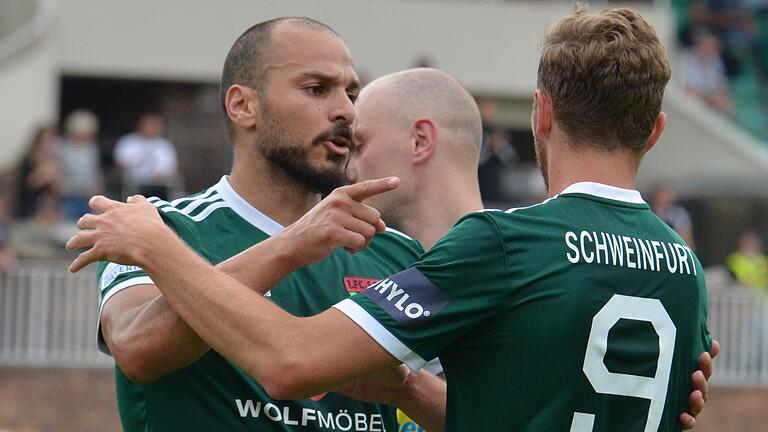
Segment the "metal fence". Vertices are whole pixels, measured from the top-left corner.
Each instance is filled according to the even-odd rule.
[[[74,275],[67,272],[67,262],[36,261],[22,261],[10,274],[0,274],[0,366],[84,367],[109,367],[113,364],[110,358],[100,353],[96,347],[96,324],[98,312],[98,293],[96,286],[94,268],[88,268]]]
[[[0,366],[87,367],[112,367],[112,359],[100,353],[96,347],[96,324],[98,312],[98,297],[93,266],[73,275],[66,272],[67,262],[36,262],[24,261],[10,274],[0,275]],[[757,295],[753,290],[734,287],[710,287],[709,300],[709,326],[712,333],[721,342],[722,352],[715,362],[716,370],[712,385],[731,386],[768,387],[768,296]]]
[[[721,354],[715,359],[715,372],[712,385],[751,387],[768,387],[768,296],[760,294],[749,288],[732,286],[709,288],[709,328],[712,335],[721,342]]]

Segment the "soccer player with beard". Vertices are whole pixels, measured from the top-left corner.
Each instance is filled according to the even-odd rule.
[[[276,233],[299,218],[319,200],[318,196],[346,183],[345,167],[354,143],[350,126],[355,117],[354,103],[359,84],[349,51],[337,35],[323,24],[305,18],[286,18],[260,23],[246,31],[233,45],[224,64],[220,98],[234,146],[233,171],[207,190],[172,202],[150,198],[167,224],[201,256],[231,274],[248,269],[221,262]],[[275,401],[255,380],[212,350],[171,308],[142,268],[101,262],[97,274],[101,294],[99,348],[115,357],[118,406],[125,431],[230,431],[345,430],[349,423],[370,431],[396,430],[394,411],[390,406],[355,401],[335,393],[321,394],[309,400]],[[300,317],[316,314],[381,278],[407,267],[422,251],[420,244],[392,230],[376,237],[370,251],[355,257],[341,250],[309,268],[299,269],[267,295],[277,304]],[[313,288],[322,281],[324,290]]]

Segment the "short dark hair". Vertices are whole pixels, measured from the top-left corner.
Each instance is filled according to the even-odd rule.
[[[641,153],[659,115],[665,86],[670,79],[671,71],[665,51],[653,28],[637,13],[629,9],[607,9],[596,15],[588,15],[583,7],[578,7],[575,13],[564,18],[547,31],[543,40],[543,49],[538,71],[538,86],[551,97],[555,117],[570,138],[605,151],[628,150]]]
[[[222,73],[219,95],[219,100],[227,125],[232,126],[227,114],[226,103],[226,94],[229,87],[235,84],[245,85],[255,89],[260,97],[267,79],[263,65],[265,61],[264,56],[271,42],[271,35],[276,25],[284,23],[296,23],[317,30],[329,31],[336,35],[339,35],[331,27],[312,19],[304,17],[280,17],[256,24],[245,31],[234,43],[227,54]]]

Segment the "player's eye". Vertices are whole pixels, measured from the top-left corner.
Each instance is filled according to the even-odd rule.
[[[348,93],[348,97],[353,104],[357,101],[358,97],[359,96],[355,93]]]
[[[312,85],[307,87],[306,88],[305,86],[304,91],[313,96],[322,96],[326,94],[326,90],[324,86],[320,85]]]

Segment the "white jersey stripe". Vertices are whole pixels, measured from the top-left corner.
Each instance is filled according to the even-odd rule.
[[[212,212],[220,208],[229,208],[229,206],[226,202],[222,201],[222,202],[213,203],[206,208],[200,213],[194,216],[188,216],[194,221],[199,222],[203,220],[209,216]]]
[[[207,198],[193,201],[185,207],[180,209],[181,212],[187,215],[191,215],[192,212],[202,205],[209,202],[212,202],[223,199],[217,194],[219,193],[214,193],[213,195]]]
[[[409,240],[413,240],[411,237],[404,233],[395,229],[388,227],[386,227],[386,231],[400,236],[405,238]]]
[[[148,201],[156,207],[160,208],[162,206],[170,206],[170,203],[168,202],[155,197],[151,197]]]
[[[170,205],[177,207],[186,201],[192,201],[200,199],[208,198],[212,194],[217,192],[215,185],[210,187],[204,192],[194,196],[180,198],[170,202]]]
[[[199,204],[196,202],[192,204],[195,207],[190,209],[191,205],[182,210],[172,207],[170,203],[159,199],[152,204],[164,213],[175,212],[185,215],[194,221],[199,222],[208,217],[211,213],[217,209],[230,207],[227,202],[222,200],[222,198],[217,195],[207,199],[199,200]],[[200,205],[213,200],[221,200],[219,201],[214,201],[198,214],[194,216],[190,216],[190,213]]]
[[[556,195],[543,201],[529,206],[515,208],[511,208],[505,211],[505,213],[512,213],[516,211],[523,210],[539,206],[545,204],[550,201],[556,199],[560,195]]]

